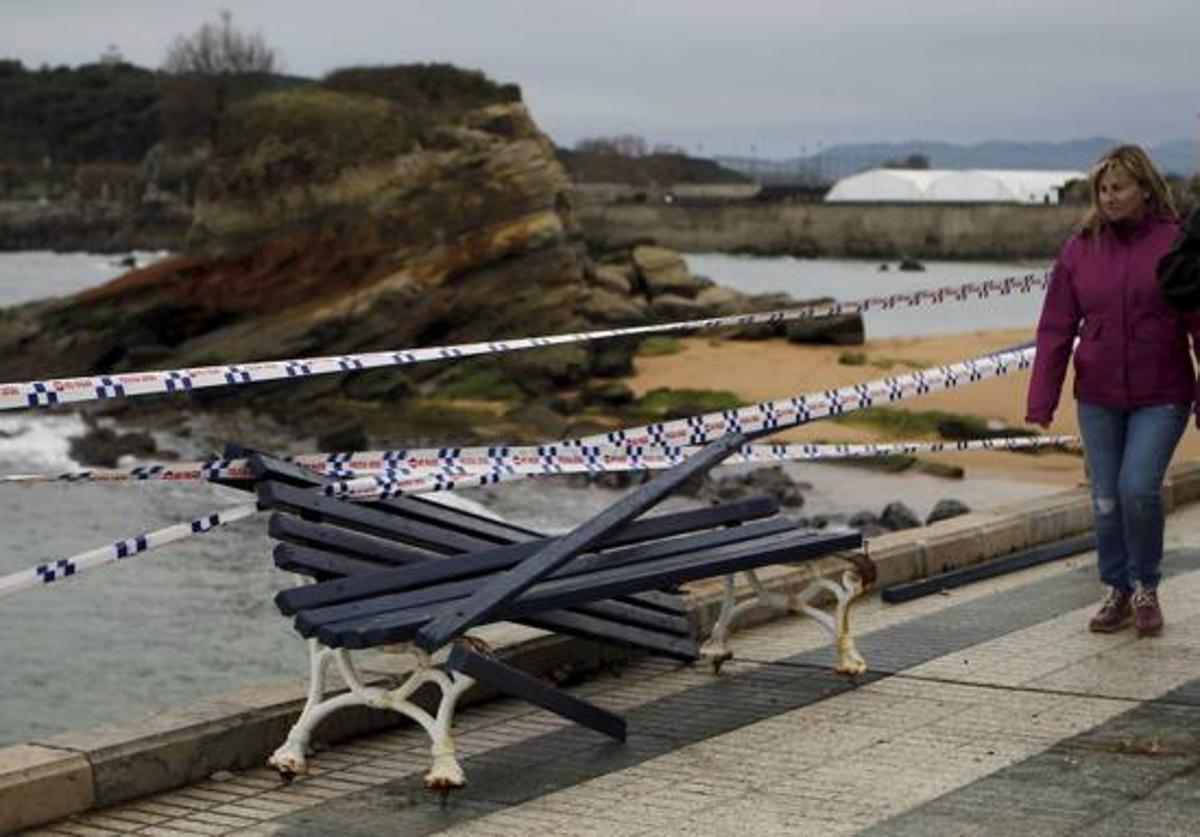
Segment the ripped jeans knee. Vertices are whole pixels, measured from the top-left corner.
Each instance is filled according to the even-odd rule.
[[[1093,496],[1093,512],[1096,517],[1108,517],[1117,514],[1118,510],[1118,500],[1114,497],[1107,497]]]

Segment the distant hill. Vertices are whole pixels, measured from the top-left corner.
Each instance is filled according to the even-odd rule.
[[[685,183],[747,183],[752,179],[745,174],[722,166],[712,160],[692,157],[682,153],[653,153],[640,156],[582,151],[559,148],[556,153],[567,169],[573,181],[580,184],[603,183],[624,183],[639,186],[663,185]]]
[[[911,155],[921,155],[928,158],[932,168],[953,168],[1085,169],[1103,152],[1120,141],[1111,138],[1093,137],[1063,142],[1032,142],[990,141],[966,145],[931,141],[912,141],[893,143],[842,144],[831,146],[814,155],[778,160],[767,160],[742,157],[716,157],[717,161],[727,167],[767,181],[781,181],[815,179],[829,181]],[[1194,140],[1178,139],[1150,146],[1148,150],[1157,163],[1165,172],[1189,176],[1197,172],[1197,148]]]

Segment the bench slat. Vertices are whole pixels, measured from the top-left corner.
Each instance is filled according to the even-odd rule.
[[[591,640],[601,639],[635,646],[685,662],[695,661],[699,656],[695,640],[689,635],[666,633],[639,626],[614,623],[610,620],[593,616],[577,609],[548,611],[533,617],[516,620],[523,624],[559,633],[581,636]]]
[[[520,698],[619,741],[626,739],[626,721],[619,716],[568,693],[547,685],[535,678],[495,659],[477,654],[455,645],[447,659],[446,667],[457,670],[512,696]]]
[[[304,520],[286,513],[274,512],[268,520],[268,535],[274,539],[324,549],[375,563],[377,569],[387,566],[401,566],[446,557],[441,554],[407,545],[391,540],[333,526]]]
[[[686,616],[689,611],[684,594],[675,588],[661,590],[642,591],[635,597],[620,597],[624,600],[635,599],[641,606],[668,613]]]
[[[680,464],[659,475],[562,537],[546,544],[534,554],[503,574],[495,576],[458,606],[440,613],[417,632],[412,642],[427,652],[432,652],[473,626],[478,624],[503,605],[580,553],[600,543],[605,536],[644,513],[693,476],[704,473],[739,449],[749,439],[745,433],[732,433],[712,442]]]
[[[333,525],[316,523],[278,512],[269,517],[268,534],[275,539],[316,546],[394,565],[402,565],[443,556],[436,553],[401,544],[393,540],[346,529]],[[603,541],[601,547],[605,549],[689,533],[697,530],[747,522],[770,516],[778,510],[778,503],[767,496],[758,496],[721,506],[661,515],[633,522]],[[538,548],[540,541],[510,544],[506,552],[497,554],[510,555],[519,560],[530,555]]]
[[[376,573],[379,571],[379,565],[337,553],[299,547],[289,544],[278,544],[273,551],[273,560],[277,568],[293,573],[323,580]]]
[[[441,553],[471,551],[497,545],[495,541],[450,530],[422,521],[409,518],[365,505],[323,496],[320,489],[298,488],[273,481],[259,483],[258,494],[260,505],[265,508],[285,508],[293,510],[310,519],[333,522],[340,526],[378,536],[387,537]]]
[[[650,628],[682,636],[691,636],[691,624],[688,617],[662,613],[637,606],[614,598],[595,602],[588,602],[577,605],[572,609],[612,621],[629,625]]]
[[[448,561],[439,561],[329,581],[319,584],[285,590],[276,595],[276,604],[285,615],[321,607],[343,606],[347,608],[364,607],[393,595],[411,596],[461,578],[486,579],[486,573],[499,571],[513,565],[501,556],[497,561],[485,552]],[[785,531],[795,530],[795,524],[782,518],[764,521],[634,546],[595,555],[588,555],[556,571],[555,577],[582,572],[598,567],[612,567],[710,548],[729,543],[754,539]],[[310,549],[283,544],[276,548],[297,552]],[[475,589],[483,583],[475,582]]]
[[[862,544],[859,533],[819,533],[796,531],[717,548],[701,555],[687,554],[657,561],[595,571],[581,575],[543,581],[526,591],[493,614],[493,618],[511,620],[543,610],[569,607],[583,602],[609,598],[664,583],[676,584],[777,563],[799,562],[834,551],[857,548]],[[369,617],[325,624],[318,627],[316,635],[325,645],[356,648],[409,640],[426,623],[445,608],[426,605]],[[306,614],[299,614],[297,624]]]
[[[515,542],[540,538],[542,534],[527,528],[421,498],[409,496],[363,504],[375,508],[497,542]],[[250,467],[258,481],[277,480],[296,487],[307,488],[332,484],[335,480],[260,452],[249,457]]]

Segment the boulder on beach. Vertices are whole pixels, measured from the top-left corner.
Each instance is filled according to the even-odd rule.
[[[970,508],[965,504],[955,499],[947,498],[938,501],[930,512],[925,521],[926,525],[934,523],[938,521],[970,513]]]
[[[890,530],[895,531],[918,527],[922,525],[921,521],[909,506],[900,501],[893,501],[885,507],[879,518],[879,523]]]

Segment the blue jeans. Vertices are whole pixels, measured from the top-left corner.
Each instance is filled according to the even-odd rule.
[[[1161,489],[1166,469],[1189,419],[1190,404],[1170,404],[1128,409],[1078,402],[1078,416],[1091,485],[1100,579],[1106,585],[1128,592],[1132,591],[1134,581],[1146,589],[1156,589],[1161,577],[1160,569],[1163,547],[1164,514]]]

